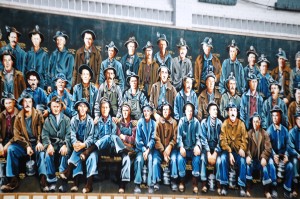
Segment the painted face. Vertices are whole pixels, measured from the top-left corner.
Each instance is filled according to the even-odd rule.
[[[115,57],[116,53],[115,48],[111,47],[112,48],[108,48],[108,58],[111,59]]]
[[[231,61],[235,61],[237,57],[237,52],[238,52],[236,48],[234,47],[230,47],[229,52],[230,57]]]
[[[281,57],[279,57],[278,60],[278,66],[280,67],[284,67],[285,65],[286,60]]]
[[[211,47],[206,44],[203,44],[203,48],[204,54],[208,57],[211,51]]]
[[[122,109],[122,115],[124,119],[126,119],[130,118],[131,111],[130,110],[127,106],[123,106]]]
[[[193,118],[193,113],[194,115],[193,109],[191,105],[187,105],[185,109],[185,114],[187,118],[188,122],[189,121]]]
[[[273,112],[272,115],[272,120],[275,125],[279,125],[281,121],[281,113],[279,112]]]
[[[179,51],[179,56],[182,60],[183,59],[186,57],[187,51],[187,47],[186,46],[182,46],[178,49]]]
[[[88,109],[88,106],[84,103],[80,103],[78,106],[78,113],[80,117],[85,117],[87,113]]]
[[[235,94],[236,88],[236,81],[234,80],[229,80],[228,83],[229,93],[230,91],[231,95]]]
[[[114,80],[115,76],[115,74],[113,70],[111,69],[107,69],[109,70],[106,70],[105,74],[106,80]]]
[[[66,82],[64,80],[60,79],[59,78],[56,82],[56,86],[58,91],[63,91],[66,86]]]
[[[146,48],[145,51],[145,55],[146,59],[151,58],[153,53],[153,49],[151,48]]]
[[[263,76],[265,76],[267,74],[268,66],[267,62],[261,62],[260,67],[260,71]]]
[[[279,92],[279,88],[278,85],[271,85],[271,94],[274,96],[278,96]]]
[[[148,109],[144,109],[143,112],[143,114],[146,120],[150,120],[150,119],[152,112],[152,111]]]
[[[65,37],[60,36],[56,38],[56,43],[57,47],[61,52],[63,50],[66,43],[66,41]]]
[[[13,61],[11,56],[9,55],[4,55],[3,58],[2,62],[6,71],[9,72],[13,69]]]
[[[217,106],[213,105],[211,105],[209,109],[209,113],[210,117],[215,118],[217,118],[218,110]]]
[[[130,82],[130,87],[133,89],[137,89],[138,87],[138,79],[136,77],[131,77],[130,80],[129,84]]]
[[[51,102],[51,103],[50,107],[52,114],[56,116],[60,114],[62,107],[60,103],[56,102]]]
[[[259,117],[253,117],[252,122],[254,130],[256,130],[256,131],[260,129],[261,125],[261,121]]]
[[[237,108],[229,108],[228,112],[229,118],[232,122],[235,122],[237,118]]]
[[[163,116],[165,119],[169,119],[170,115],[171,115],[171,111],[169,105],[164,105],[163,108]]]
[[[212,77],[208,77],[206,80],[206,86],[208,91],[213,91],[214,89],[215,83],[215,79]]]
[[[39,34],[33,34],[31,38],[32,43],[34,47],[40,47],[41,42],[41,38]]]
[[[193,80],[191,78],[187,78],[184,82],[183,84],[184,86],[184,92],[186,93],[190,93],[193,85]]]
[[[33,106],[33,100],[30,98],[24,98],[22,101],[24,110],[27,112],[31,111],[31,110]]]
[[[160,78],[163,83],[166,83],[168,79],[169,76],[168,69],[164,67],[162,69],[161,67],[160,74]]]
[[[249,83],[249,87],[251,92],[256,91],[258,83],[259,82],[255,79],[256,80],[250,80]]]
[[[250,66],[254,66],[256,62],[256,56],[255,55],[251,53],[252,54],[249,54],[248,58],[248,62]]]
[[[93,35],[89,33],[85,33],[84,38],[84,40],[85,48],[88,49],[93,45],[93,41],[94,41],[92,36]]]
[[[300,68],[300,58],[297,58],[296,61],[296,67],[299,68]]]
[[[91,77],[90,73],[87,69],[83,69],[81,75],[82,82],[86,84],[90,82]]]
[[[134,42],[131,42],[127,44],[128,54],[131,56],[135,54],[136,46]]]
[[[15,48],[16,44],[17,46],[18,41],[18,37],[17,33],[13,32],[11,32],[8,38],[9,41],[12,48]]]
[[[167,45],[166,41],[162,40],[160,40],[158,44],[158,45],[160,52],[165,51],[167,47]]]
[[[33,91],[34,90],[37,88],[39,82],[37,77],[34,75],[30,75],[28,81],[28,83]]]
[[[10,114],[14,112],[15,100],[11,99],[5,99],[4,102],[4,106],[6,111]]]
[[[109,103],[108,102],[105,102],[101,104],[101,115],[106,118],[107,116],[108,118],[110,110]]]

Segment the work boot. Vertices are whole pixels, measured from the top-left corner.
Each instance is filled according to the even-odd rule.
[[[203,193],[207,193],[207,189],[208,191],[207,186],[207,181],[203,181],[202,183],[202,187],[201,192]]]
[[[46,177],[44,174],[41,174],[40,177],[40,183],[41,191],[44,192],[48,192],[49,190],[49,189]]]
[[[59,174],[61,178],[66,180],[67,179],[68,179],[70,175],[71,175],[73,170],[75,166],[74,164],[70,163],[69,162],[67,169],[66,169],[62,172],[59,173]]]
[[[245,188],[246,187],[240,186],[240,196],[242,197],[246,197],[246,193]]]
[[[122,194],[123,193],[125,192],[125,182],[124,181],[120,181],[122,182],[120,183],[118,192]]]
[[[77,174],[74,178],[73,183],[72,183],[70,191],[73,192],[77,192],[78,191],[79,177]]]
[[[192,181],[193,193],[197,194],[198,192],[198,177],[193,176],[192,179]]]
[[[246,185],[246,195],[247,197],[251,197],[251,193],[250,192],[252,184],[252,180],[247,180]]]
[[[11,192],[19,186],[19,181],[18,177],[12,177],[9,183],[5,185],[3,185],[1,186],[1,190],[4,192]]]
[[[93,188],[92,189],[93,180],[93,176],[91,176],[87,178],[87,182],[85,186],[82,191],[83,193],[87,193],[92,192]]]
[[[263,186],[264,188],[264,192],[265,196],[267,199],[271,199],[272,197],[272,196],[270,192],[270,185],[268,184]]]
[[[277,187],[278,186],[274,185],[273,184],[271,194],[272,198],[276,199],[277,197],[278,199]]]
[[[221,188],[222,186],[221,191],[221,195],[226,196],[227,194],[227,189],[226,185],[222,185]]]
[[[135,184],[134,193],[141,193],[141,191],[140,184]]]
[[[180,177],[179,187],[179,191],[182,192],[186,191],[185,190],[185,178],[184,177]]]
[[[177,191],[178,189],[177,182],[176,184],[176,179],[172,178],[171,181],[171,190],[173,191]]]

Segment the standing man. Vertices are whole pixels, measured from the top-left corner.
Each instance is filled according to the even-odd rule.
[[[148,193],[152,194],[154,192],[153,183],[154,178],[153,171],[153,153],[155,145],[155,129],[156,125],[155,121],[151,119],[153,108],[147,103],[143,108],[143,115],[137,124],[136,135],[136,149],[137,153],[134,165],[134,171],[135,177],[134,182],[135,184],[134,193],[141,193],[140,186],[142,182],[142,170],[144,165],[147,164],[148,173],[147,177]]]
[[[214,101],[218,104],[218,106],[220,105],[221,97],[221,95],[217,89],[215,89],[215,85],[216,77],[213,72],[209,72],[206,76],[205,80],[206,88],[206,89],[202,91],[198,98],[198,105],[199,103],[198,112],[198,120],[200,121],[203,119],[208,117],[207,107],[209,103],[209,102]]]
[[[70,119],[65,115],[64,115],[62,111],[64,106],[62,99],[56,96],[51,99],[49,103],[51,112],[48,118],[46,118],[43,126],[42,135],[42,142],[44,147],[46,151],[45,158],[46,167],[47,171],[47,180],[50,185],[49,187],[49,191],[55,191],[57,179],[55,173],[58,165],[58,172],[63,172],[67,167],[67,162],[71,152],[70,125]],[[59,188],[59,192],[66,192],[66,184],[64,181]]]
[[[229,53],[230,58],[224,60],[223,64],[222,65],[222,71],[220,81],[220,93],[223,94],[226,92],[226,82],[225,82],[232,72],[236,79],[236,86],[238,95],[240,96],[244,93],[245,89],[244,70],[242,64],[238,61],[237,56],[240,52],[240,51],[234,39],[231,43],[232,44],[228,45],[227,49]]]
[[[286,65],[286,61],[289,59],[287,59],[285,51],[280,48],[279,47],[279,52],[276,54],[278,63],[278,67],[274,68],[271,72],[271,76],[272,76],[274,80],[278,81],[278,82],[281,87],[280,91],[279,92],[279,96],[284,102],[287,105],[287,107],[291,100],[291,96],[289,87],[290,83],[290,75],[292,71],[289,66]]]
[[[24,62],[26,54],[24,50],[18,45],[19,39],[20,38],[22,34],[14,27],[5,26],[7,34],[7,38],[9,42],[7,45],[1,48],[0,53],[1,54],[5,51],[10,51],[15,58],[15,68],[23,74],[24,72]],[[2,63],[0,63],[0,70],[2,70],[4,66],[4,64]]]
[[[40,73],[40,79],[39,83],[41,88],[44,90],[48,89],[46,88],[48,76],[49,55],[48,54],[45,50],[41,48],[41,44],[43,43],[44,39],[44,35],[40,32],[39,27],[37,24],[34,29],[28,34],[29,38],[31,39],[32,45],[31,49],[26,54],[24,66],[24,74],[25,74],[29,71],[35,70],[39,75]]]
[[[182,82],[183,79],[188,73],[193,74],[193,69],[192,64],[190,59],[186,57],[188,49],[189,49],[188,45],[187,45],[185,40],[182,39],[184,38],[180,38],[180,42],[177,45],[179,54],[180,55],[172,59],[172,65],[170,70],[171,72],[171,79],[172,85],[177,89],[175,90],[179,91],[181,90],[183,85]]]
[[[94,118],[95,125],[98,121],[100,116],[101,108],[100,104],[103,97],[106,97],[110,102],[110,108],[112,112],[112,118],[113,122],[118,123],[119,119],[121,116],[121,107],[123,103],[122,94],[121,88],[117,85],[116,85],[114,81],[116,74],[116,69],[113,67],[109,67],[104,70],[106,80],[105,81],[105,82],[100,85],[96,99],[94,107],[95,120]]]
[[[174,104],[174,100],[176,96],[177,92],[175,88],[169,81],[169,79],[170,71],[166,65],[161,65],[159,69],[158,68],[158,72],[160,79],[160,81],[152,85],[150,97],[149,102],[152,107],[154,107],[154,116],[156,121],[159,121],[160,115],[161,113],[158,111],[161,106],[163,102],[168,102],[172,108]]]
[[[201,155],[201,172],[202,188],[202,192],[205,193],[208,191],[207,184],[207,172],[206,168],[208,164],[214,167],[215,172],[216,170],[216,178],[218,185],[218,191],[219,196],[221,194],[220,183],[220,176],[221,150],[219,142],[220,140],[220,136],[222,123],[220,119],[218,119],[218,115],[219,109],[217,104],[212,100],[207,107],[207,112],[209,113],[208,117],[203,119],[201,123],[201,143],[203,149]]]
[[[200,156],[202,148],[200,137],[201,133],[201,128],[200,123],[196,117],[194,117],[194,111],[195,107],[192,103],[188,102],[184,105],[183,109],[185,113],[184,117],[180,118],[178,126],[177,144],[178,148],[177,150],[176,148],[177,156],[178,172],[180,180],[179,187],[179,192],[184,192],[185,188],[186,165],[187,159],[192,159],[192,181],[193,193],[198,194],[198,179],[200,175]]]
[[[249,75],[247,78],[249,90],[242,95],[241,103],[240,108],[240,119],[245,123],[247,131],[248,130],[250,129],[250,119],[253,115],[255,112],[260,114],[261,115],[262,114],[263,106],[263,99],[259,94],[257,91],[258,79],[254,73],[249,73]]]
[[[69,39],[68,35],[61,31],[57,31],[55,35],[53,36],[53,40],[56,44],[56,48],[52,53],[50,56],[49,65],[49,75],[47,92],[48,94],[52,92],[54,90],[55,86],[53,79],[55,78],[57,74],[61,73],[65,75],[66,79],[70,84],[67,87],[68,91],[70,91],[71,90],[72,74],[74,66],[74,58],[73,56],[68,50],[65,46],[68,39]]]
[[[112,41],[107,45],[105,46],[108,53],[108,58],[103,61],[102,62],[100,68],[100,73],[98,81],[100,86],[106,80],[105,75],[105,69],[109,67],[113,67],[115,70],[116,71],[115,76],[115,83],[122,89],[120,90],[124,90],[125,86],[125,80],[124,73],[122,68],[122,64],[118,61],[115,58],[118,53],[118,49],[115,45],[113,41]]]
[[[153,58],[152,53],[153,55],[153,46],[149,40],[146,45],[143,48],[145,58],[140,62],[139,71],[138,70],[139,82],[139,89],[145,92],[146,95],[149,100],[149,98],[152,85],[158,81],[158,73],[157,73],[159,66],[155,61]]]
[[[99,87],[98,82],[99,77],[100,73],[100,65],[102,61],[102,58],[99,50],[95,47],[94,42],[96,38],[96,34],[93,30],[87,29],[88,30],[84,30],[81,34],[81,38],[82,38],[84,42],[84,46],[83,46],[77,50],[75,57],[75,62],[73,72],[72,87],[73,87],[77,84],[81,83],[81,74],[79,73],[79,69],[81,65],[85,64],[86,65],[90,68],[94,75],[91,79],[91,82],[94,83],[97,88]]]
[[[296,64],[295,68],[292,69],[290,76],[290,78],[289,91],[291,95],[292,99],[295,99],[294,92],[294,88],[297,87],[297,86],[300,82],[300,51],[298,51],[295,56],[295,60]]]
[[[164,65],[170,70],[171,69],[172,61],[172,57],[168,51],[166,49],[169,45],[169,43],[167,39],[165,34],[160,34],[158,31],[157,34],[157,43],[159,50],[154,56],[154,58],[159,66]]]
[[[207,37],[206,36],[201,44],[203,50],[203,54],[198,55],[195,62],[195,91],[198,95],[199,94],[205,89],[205,78],[209,71],[209,66],[213,66],[213,73],[215,74],[216,78],[216,86],[220,85],[219,84],[221,72],[221,63],[219,59],[216,55],[212,54],[211,50],[213,49],[212,38]]]
[[[127,73],[126,75],[127,70],[128,70],[135,73],[136,74],[138,74],[140,62],[142,62],[136,53],[136,49],[137,49],[139,45],[137,41],[133,35],[133,37],[129,37],[129,38],[124,44],[124,45],[127,49],[127,53],[121,58],[120,62],[122,65],[123,72],[125,80],[126,78],[127,80]],[[126,86],[128,89],[127,85]]]
[[[263,98],[265,100],[271,96],[271,92],[269,88],[270,86],[270,82],[272,78],[269,72],[268,73],[268,69],[270,65],[270,63],[264,54],[261,54],[261,56],[258,61],[257,64],[259,64],[260,73],[256,76],[260,79],[259,80],[257,89],[260,94]]]
[[[258,55],[254,47],[252,46],[251,45],[249,49],[246,53],[248,58],[248,65],[244,67],[244,73],[245,81],[249,76],[251,74],[255,74],[257,76],[259,74],[259,70],[256,65],[256,63]],[[249,88],[249,86],[246,82],[245,84],[245,90],[246,92]]]
[[[271,160],[269,161],[271,165],[275,165],[276,168],[281,164],[283,163],[284,175],[284,198],[291,198],[290,195],[292,186],[293,174],[293,166],[291,162],[289,160],[289,152],[288,154],[289,146],[289,133],[286,127],[283,126],[281,122],[282,117],[283,113],[282,109],[279,106],[275,105],[270,112],[272,116],[272,124],[268,127],[267,131],[270,137],[270,139],[272,146],[272,153]],[[278,197],[277,190],[277,177],[275,174],[275,179],[272,179],[272,197],[276,198]],[[275,168],[274,171],[272,172],[276,172]]]
[[[13,95],[14,94],[8,93],[1,99],[1,105],[6,109],[0,113],[0,122],[1,120],[0,127],[0,157],[6,157],[7,152],[9,145],[13,142],[14,130],[14,123],[17,115],[19,111],[16,107],[17,102]]]
[[[245,197],[246,195],[246,164],[245,155],[247,148],[248,141],[247,140],[248,136],[244,122],[237,118],[238,109],[234,103],[230,102],[227,108],[228,114],[228,118],[223,123],[221,128],[220,141],[220,145],[222,150],[221,159],[221,163],[220,167],[221,169],[220,173],[221,195],[227,195],[228,175],[229,170],[228,165],[233,166],[237,164],[239,172],[238,179],[238,184],[240,187],[240,196]]]
[[[41,190],[45,192],[49,190],[46,179],[46,166],[44,160],[44,154],[45,156],[44,147],[41,141],[41,135],[43,122],[44,122],[42,114],[36,110],[33,106],[33,99],[31,95],[27,93],[23,93],[18,103],[24,107],[18,114],[15,119],[14,126],[14,136],[11,141],[12,141],[8,148],[7,152],[6,175],[9,179],[9,182],[6,184],[1,186],[1,190],[4,192],[10,192],[16,189],[19,185],[19,166],[20,158],[28,156],[35,154],[35,158],[37,166],[40,182]]]
[[[22,92],[26,87],[25,81],[22,72],[15,69],[15,62],[16,60],[13,54],[12,55],[10,51],[5,51],[1,54],[0,58],[2,63],[4,67],[0,72],[0,98],[2,98],[2,92],[8,93],[12,93],[17,99],[19,98]]]
[[[264,189],[264,193],[267,199],[271,199],[272,197],[270,193],[270,187],[272,180],[276,174],[270,171],[270,167],[268,163],[272,152],[272,148],[269,136],[267,132],[261,127],[261,117],[256,111],[252,116],[250,121],[248,121],[252,123],[252,128],[248,132],[248,147],[246,154],[247,172],[246,176],[247,182],[247,197],[251,197],[250,189],[251,183],[253,179],[253,171],[262,171],[262,182]]]

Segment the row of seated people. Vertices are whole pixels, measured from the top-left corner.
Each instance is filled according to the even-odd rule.
[[[142,168],[145,163],[148,169],[147,183],[149,194],[160,188],[159,184],[162,179],[161,164],[163,160],[169,164],[172,190],[185,191],[186,160],[192,159],[192,192],[198,193],[198,180],[202,181],[202,192],[207,193],[207,165],[212,165],[216,171],[217,191],[219,195],[227,195],[229,179],[228,173],[229,167],[235,165],[238,169],[238,184],[240,188],[240,197],[251,196],[250,190],[253,171],[258,170],[262,172],[262,181],[266,198],[277,198],[277,177],[284,178],[283,188],[285,198],[297,197],[299,170],[300,148],[299,143],[300,109],[293,116],[296,124],[290,131],[282,124],[283,110],[276,104],[270,111],[272,122],[265,131],[262,125],[262,119],[259,113],[255,112],[250,119],[250,125],[248,133],[246,125],[238,116],[238,105],[231,101],[227,105],[226,109],[228,116],[223,122],[218,118],[220,112],[219,106],[212,100],[206,108],[209,116],[200,122],[195,116],[195,105],[188,100],[182,107],[183,115],[178,122],[173,117],[173,106],[166,101],[162,102],[156,111],[150,104],[143,104],[141,118],[137,121],[132,118],[133,106],[126,102],[121,105],[121,118],[114,121],[112,101],[104,96],[98,102],[99,110],[94,119],[90,116],[90,105],[84,97],[74,104],[74,109],[78,113],[71,118],[62,113],[67,107],[59,96],[54,96],[48,104],[50,111],[49,116],[44,120],[42,113],[34,108],[34,98],[30,93],[24,92],[18,102],[11,93],[1,100],[6,110],[1,113],[1,126],[2,138],[0,148],[1,155],[7,157],[6,172],[9,182],[1,187],[1,191],[13,191],[19,184],[18,174],[19,160],[22,156],[35,155],[42,191],[55,191],[57,179],[55,172],[57,168],[64,183],[59,187],[59,191],[66,191],[65,185],[68,178],[75,178],[70,191],[78,191],[79,175],[83,174],[82,167],[86,164],[86,175],[87,181],[82,191],[84,193],[92,192],[93,176],[98,174],[98,162],[99,154],[119,155],[122,159],[122,165],[119,188],[119,193],[124,193],[126,183],[130,182],[131,165],[134,161],[134,181],[136,185],[133,191],[137,194],[141,192],[140,186],[142,182]],[[162,115],[155,121],[150,115],[158,114],[158,110]],[[135,159],[131,159],[129,155],[130,150],[136,153]],[[20,113],[15,106],[17,103],[22,107]],[[285,174],[276,175],[276,168]],[[55,166],[55,159],[59,160],[59,167]]]

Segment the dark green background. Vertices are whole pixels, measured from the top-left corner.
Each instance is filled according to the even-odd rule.
[[[139,43],[138,52],[142,52],[142,48],[148,40],[155,44],[154,52],[158,51],[156,44],[157,39],[156,32],[165,33],[170,44],[169,49],[177,55],[177,50],[176,46],[181,36],[185,39],[190,47],[188,54],[192,59],[193,64],[200,51],[201,43],[205,36],[213,37],[214,53],[219,53],[221,62],[228,57],[226,46],[230,43],[232,39],[235,39],[241,51],[238,58],[242,61],[243,65],[247,64],[246,52],[251,44],[255,47],[259,54],[263,53],[266,54],[271,62],[271,68],[277,66],[276,54],[281,46],[286,51],[288,58],[291,62],[293,68],[295,64],[294,57],[296,52],[300,50],[300,42],[296,41],[247,36],[205,32],[186,30],[156,26],[141,25],[137,24],[83,18],[26,11],[22,10],[10,9],[0,7],[0,25],[3,35],[2,40],[6,38],[5,25],[16,27],[23,34],[19,41],[26,44],[26,50],[30,49],[31,43],[28,34],[34,27],[37,23],[40,27],[40,31],[45,35],[45,40],[42,46],[47,47],[50,53],[56,48],[52,38],[57,30],[66,31],[70,38],[66,46],[71,49],[77,49],[83,45],[80,33],[85,29],[90,29],[94,30],[97,36],[95,43],[96,46],[100,46],[105,49],[105,45],[112,41],[114,41],[119,50],[118,56],[121,56],[127,51],[123,45],[126,40],[131,36],[135,36]],[[106,52],[102,50],[103,59],[107,57]]]

